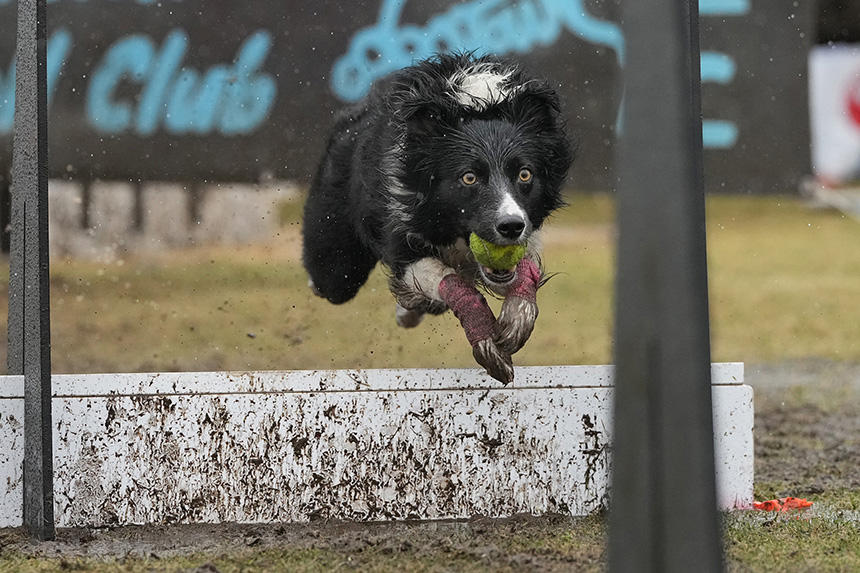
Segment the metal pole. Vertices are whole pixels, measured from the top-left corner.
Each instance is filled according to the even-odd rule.
[[[702,155],[698,29],[698,9],[695,0],[641,0],[624,2],[623,23],[626,41],[624,132],[618,145],[618,217],[619,229],[615,357],[617,368],[612,503],[610,518],[609,564],[612,572],[718,572],[722,566],[715,490]]]
[[[50,334],[47,174],[46,0],[18,0],[15,109],[13,146],[12,196],[8,338],[8,370],[10,374],[23,374],[25,379],[24,525],[40,540],[54,539],[54,534]]]

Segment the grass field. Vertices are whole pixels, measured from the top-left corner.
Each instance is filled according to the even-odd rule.
[[[733,571],[860,571],[860,303],[860,223],[833,211],[809,209],[797,199],[784,197],[711,197],[708,201],[708,237],[713,360],[777,366],[747,369],[756,391],[756,496],[760,498],[796,495],[815,501],[814,511],[799,515],[736,513],[723,518],[727,570]],[[54,370],[58,372],[437,366],[474,366],[470,350],[453,316],[430,317],[416,330],[405,332],[393,324],[393,302],[380,269],[354,301],[336,308],[310,295],[300,263],[299,204],[286,204],[281,235],[271,244],[240,248],[198,248],[141,259],[131,257],[108,265],[59,259],[52,262],[52,333]],[[437,524],[271,526],[254,529],[162,529],[150,546],[140,530],[64,532],[63,540],[40,549],[27,544],[19,530],[0,530],[0,571],[326,571],[344,569],[367,571],[601,571],[605,564],[605,521],[601,515],[580,519],[553,517]],[[614,205],[605,195],[576,195],[570,207],[552,220],[545,232],[545,266],[558,274],[539,293],[541,313],[533,338],[515,358],[517,364],[610,363],[611,357]]]
[[[129,258],[108,264],[67,260],[52,261],[52,339],[54,372],[99,372],[173,370],[307,369],[357,367],[428,367],[473,366],[472,354],[453,316],[430,317],[414,331],[400,330],[393,321],[393,299],[387,290],[385,273],[378,268],[356,299],[335,307],[311,295],[300,263],[299,204],[287,204],[283,210],[284,226],[277,240],[263,246],[198,248],[141,259]],[[708,203],[708,236],[713,357],[717,361],[761,362],[814,356],[842,360],[860,359],[860,224],[834,211],[811,210],[792,197],[712,197]],[[545,232],[545,266],[558,274],[540,292],[541,315],[530,343],[515,358],[515,364],[610,363],[614,231],[612,199],[604,195],[571,196],[572,205],[550,221]],[[0,321],[5,320],[5,309],[0,307]]]

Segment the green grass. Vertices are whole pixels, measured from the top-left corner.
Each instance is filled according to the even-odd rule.
[[[708,205],[708,235],[714,356],[720,360],[770,361],[813,356],[855,361],[860,359],[860,308],[856,303],[860,294],[860,251],[852,246],[860,243],[860,223],[834,211],[808,209],[797,199],[769,198],[713,198]]]
[[[282,208],[283,232],[277,241],[266,246],[201,248],[106,264],[58,259],[52,262],[52,336],[55,372],[178,370],[314,369],[319,368],[473,366],[471,352],[454,317],[429,317],[416,331],[404,332],[393,323],[393,299],[387,290],[385,273],[378,268],[354,301],[335,307],[310,295],[300,263],[299,204],[291,203]],[[860,361],[860,280],[860,224],[835,212],[810,210],[791,197],[712,197],[707,201],[713,347],[714,360],[754,362],[813,356]],[[575,195],[570,206],[549,221],[545,237],[544,265],[557,274],[540,292],[541,314],[532,340],[515,358],[516,364],[604,363],[611,361],[614,220],[614,202],[606,195]]]
[[[724,522],[725,550],[729,571],[750,571],[763,572],[806,571],[815,572],[860,570],[860,525],[856,522],[831,517],[809,517],[799,513],[776,514],[755,514],[738,513],[727,516]]]

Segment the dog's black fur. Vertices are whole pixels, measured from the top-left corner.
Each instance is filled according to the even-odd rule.
[[[471,232],[494,244],[526,243],[553,210],[562,205],[561,188],[572,159],[572,150],[559,109],[559,99],[548,82],[527,76],[516,64],[489,57],[457,54],[438,56],[399,71],[377,82],[365,99],[340,113],[305,205],[303,259],[315,292],[337,305],[353,298],[379,260],[391,271],[393,289],[403,307],[424,312],[444,312],[446,305],[427,296],[422,306],[422,294],[403,282],[408,266],[426,257],[446,258],[445,252],[458,246],[461,252]],[[506,276],[477,272],[461,256],[455,268],[503,295]],[[476,176],[474,184],[465,185],[463,177],[468,171]],[[526,183],[518,178],[524,167],[533,175]],[[512,213],[522,221],[506,226]]]

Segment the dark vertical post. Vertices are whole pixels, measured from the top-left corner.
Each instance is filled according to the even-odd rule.
[[[626,39],[624,131],[618,144],[618,216],[619,228],[615,356],[617,368],[613,478],[609,556],[610,570],[618,572],[710,572],[722,569],[715,491],[703,181],[698,30],[698,8],[695,0],[638,0],[623,3],[623,26]]]
[[[15,109],[13,147],[12,198],[8,340],[8,371],[12,374],[23,374],[25,380],[24,524],[34,536],[42,540],[54,538],[52,438],[48,234],[47,159],[46,0],[18,0]]]

